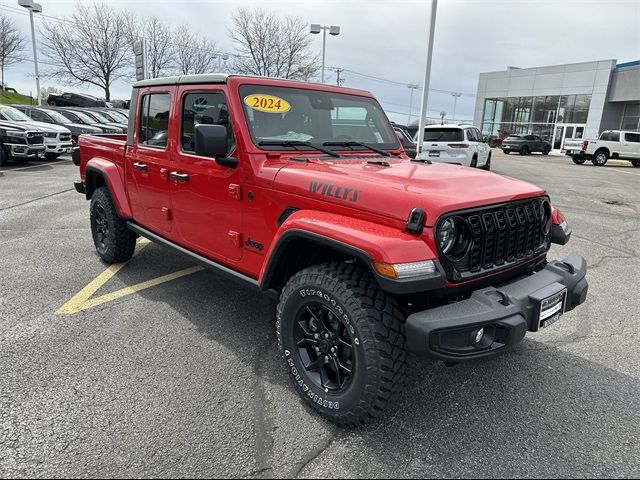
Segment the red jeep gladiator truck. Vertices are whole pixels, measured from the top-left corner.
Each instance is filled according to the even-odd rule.
[[[399,394],[404,384],[408,354],[428,356],[450,364],[498,355],[585,301],[588,290],[585,259],[574,253],[559,262],[546,260],[552,242],[566,244],[571,233],[562,214],[552,206],[546,191],[526,182],[476,169],[407,158],[380,104],[367,92],[318,84],[244,76],[211,74],[144,80],[133,86],[127,136],[81,136],[74,161],[81,167],[76,189],[90,200],[90,224],[95,248],[105,263],[123,262],[132,257],[137,237],[146,237],[214,270],[277,298],[276,330],[280,352],[297,392],[322,415],[341,425],[361,424],[380,416]]]

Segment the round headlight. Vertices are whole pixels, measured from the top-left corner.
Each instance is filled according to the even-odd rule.
[[[438,240],[441,251],[445,254],[449,252],[452,248],[456,241],[456,225],[454,220],[450,218],[443,222],[438,232]]]

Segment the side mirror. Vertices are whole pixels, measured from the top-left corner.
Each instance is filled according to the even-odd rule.
[[[228,147],[227,134],[227,128],[221,125],[201,124],[195,126],[194,132],[195,142],[195,155],[214,158],[219,165],[230,167],[236,167],[238,163],[238,158],[227,158]]]

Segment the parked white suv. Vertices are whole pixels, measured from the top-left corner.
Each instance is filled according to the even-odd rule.
[[[490,170],[491,160],[491,150],[488,144],[484,142],[480,131],[472,125],[430,125],[425,127],[425,134],[421,153],[417,155],[415,159],[455,164]],[[416,133],[413,141],[417,141],[418,133]]]
[[[615,159],[619,159],[631,161],[634,167],[640,168],[640,132],[636,131],[615,131],[609,130],[601,133],[599,139],[567,140],[564,145],[565,154],[572,157],[574,163],[581,164],[590,159],[594,166],[604,166],[610,158]]]

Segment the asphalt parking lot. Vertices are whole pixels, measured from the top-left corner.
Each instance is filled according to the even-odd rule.
[[[225,477],[229,476],[318,477],[638,477],[640,473],[640,259],[640,171],[626,162],[611,161],[606,167],[577,166],[565,157],[504,155],[493,149],[493,170],[542,185],[567,217],[574,231],[570,245],[552,248],[551,259],[576,251],[589,261],[590,295],[585,305],[565,315],[559,323],[541,333],[529,335],[511,354],[487,361],[453,367],[422,359],[412,359],[409,386],[396,412],[364,429],[338,429],[309,411],[295,393],[277,356],[273,304],[265,297],[202,270],[158,246],[143,243],[127,266],[106,268],[94,253],[88,226],[88,203],[71,188],[78,171],[68,159],[14,164],[0,170],[0,477]]]

